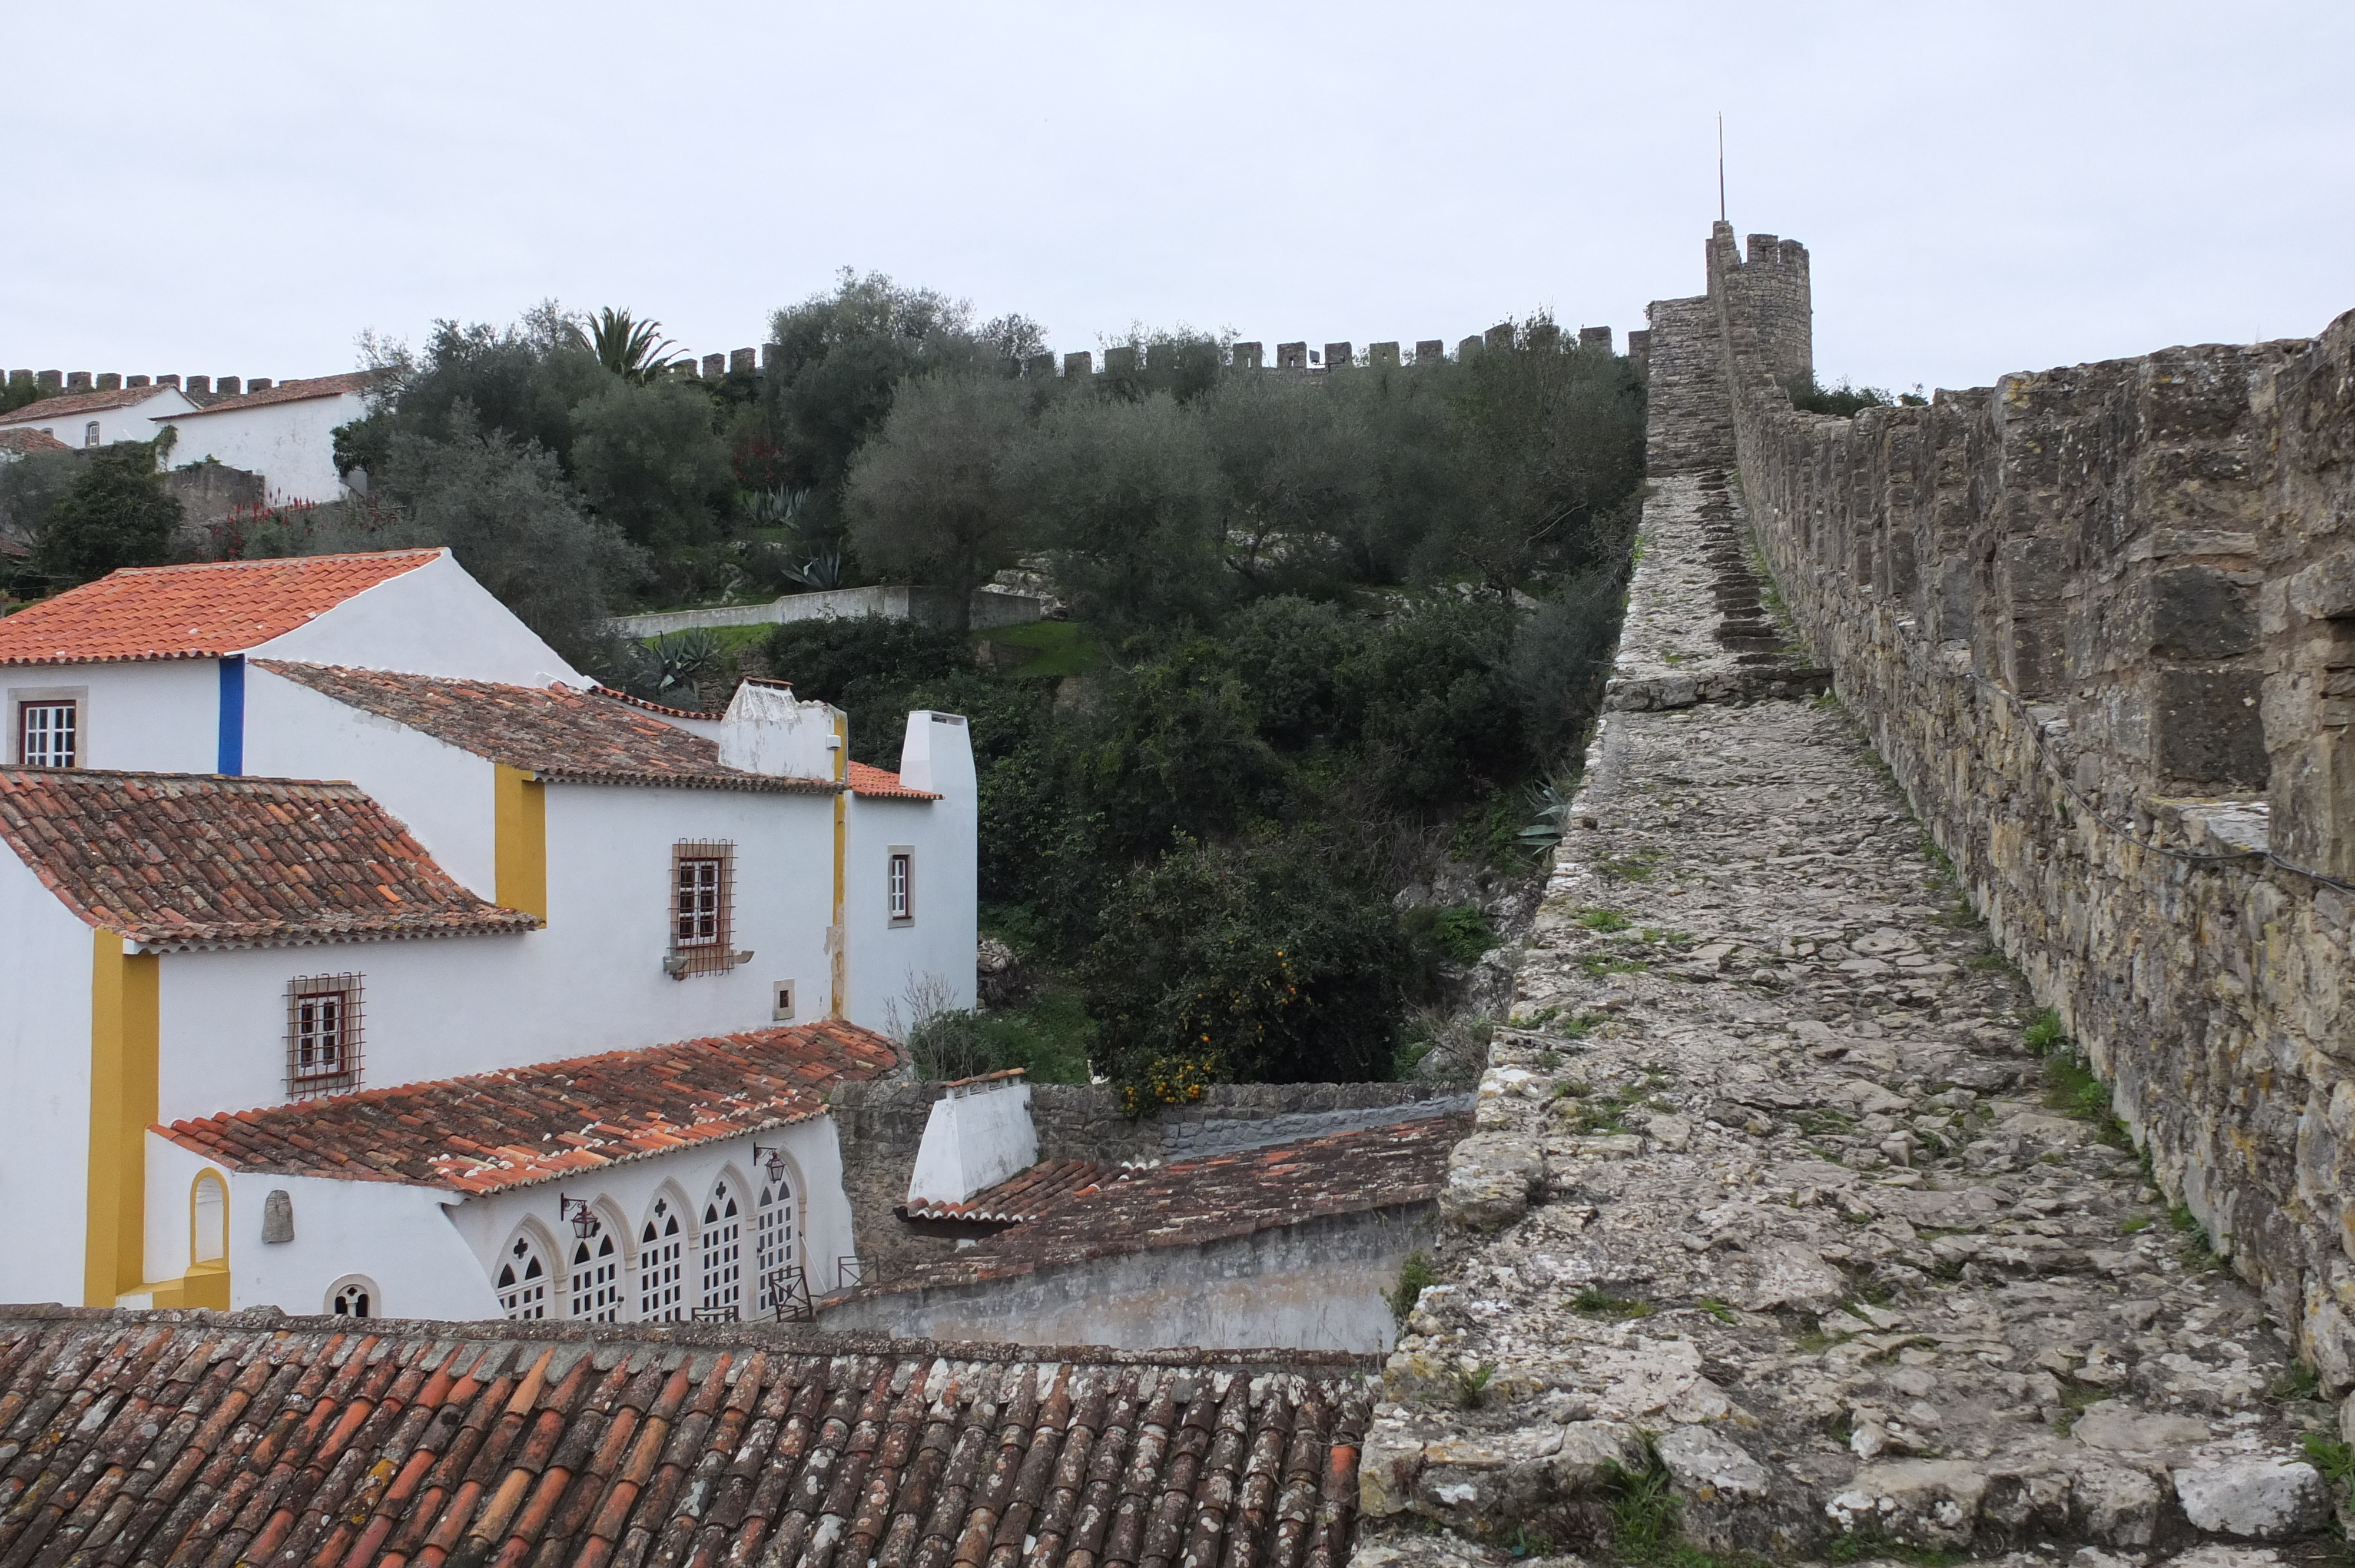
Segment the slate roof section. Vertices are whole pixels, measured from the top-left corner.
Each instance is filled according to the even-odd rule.
[[[135,1313],[48,1307],[0,1314],[0,1558],[11,1563],[312,1563],[325,1568],[1344,1568],[1352,1541],[1371,1358],[1276,1352],[1135,1352],[901,1341],[778,1327],[410,1323],[248,1314]]]
[[[301,683],[338,702],[388,718],[483,758],[555,781],[795,793],[838,794],[840,787],[829,779],[776,777],[723,767],[716,743],[595,690],[585,692],[259,659],[253,666]]]
[[[863,1291],[870,1296],[935,1287],[956,1287],[1167,1246],[1197,1245],[1332,1217],[1435,1201],[1444,1182],[1449,1150],[1465,1129],[1461,1117],[1435,1117],[1134,1171],[1068,1191],[1028,1220],[962,1248],[950,1257],[913,1266]]]
[[[1074,1160],[1041,1162],[961,1202],[913,1200],[899,1209],[903,1217],[912,1220],[961,1221],[1013,1224],[1035,1219],[1063,1197],[1092,1190],[1103,1181],[1118,1178],[1119,1168],[1098,1162]]]
[[[845,1022],[826,1021],[528,1065],[480,1075],[375,1089],[182,1121],[155,1129],[178,1144],[238,1171],[402,1182],[478,1195],[567,1177],[686,1147],[758,1132],[823,1113],[825,1089],[836,1082],[878,1076],[898,1064],[897,1051],[887,1038]]]
[[[192,414],[158,417],[158,422],[176,423],[216,414],[275,404],[314,399],[366,391],[377,378],[371,372],[356,372],[326,376],[281,381],[259,392],[248,392],[227,397],[215,397]]]
[[[357,785],[209,776],[0,767],[0,838],[84,922],[158,946],[255,946],[523,932],[539,925],[536,916],[484,901],[448,875],[408,832]]]
[[[847,783],[855,794],[863,798],[890,799],[931,801],[943,799],[940,793],[915,789],[903,785],[900,773],[853,761],[847,764]]]
[[[448,552],[427,549],[119,569],[100,579],[27,607],[0,621],[0,665],[107,662],[216,657],[243,652],[293,630],[366,589],[428,565]]]

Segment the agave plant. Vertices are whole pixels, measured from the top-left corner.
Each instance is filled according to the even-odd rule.
[[[641,640],[634,646],[639,667],[634,684],[644,695],[655,699],[693,692],[697,676],[715,665],[721,652],[717,635],[708,628],[694,628],[670,635]]]
[[[757,527],[794,527],[797,523],[811,493],[806,489],[788,490],[783,487],[774,487],[751,493],[747,501],[747,512],[751,524]]]
[[[673,340],[659,337],[661,323],[655,320],[637,321],[629,311],[605,307],[591,319],[581,340],[610,372],[640,384],[650,382],[684,356],[668,352],[676,346]]]
[[[1528,800],[1534,819],[1516,834],[1517,842],[1535,858],[1552,850],[1566,834],[1575,779],[1550,779],[1529,789]]]
[[[789,565],[783,568],[786,576],[814,590],[834,589],[843,586],[843,567],[840,554],[833,552],[821,552],[800,565]]]

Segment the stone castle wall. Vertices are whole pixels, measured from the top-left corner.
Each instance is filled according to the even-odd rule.
[[[1708,295],[1654,306],[1655,397],[1672,326],[1707,307],[1726,385],[1741,484],[1756,537],[1791,613],[2010,957],[2085,1051],[2156,1173],[2287,1325],[2331,1392],[2355,1387],[2355,1028],[2349,941],[2355,908],[2355,312],[2311,340],[2172,348],[2137,358],[2009,376],[1996,385],[1840,418],[1796,412],[1777,382],[1809,368],[1806,251],[1794,241],[1751,236],[1746,260],[1723,223],[1708,244]]]

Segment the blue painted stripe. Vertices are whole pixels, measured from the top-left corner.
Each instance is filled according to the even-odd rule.
[[[217,773],[227,776],[241,776],[243,771],[243,739],[245,700],[245,665],[241,655],[229,655],[218,660],[219,691]]]

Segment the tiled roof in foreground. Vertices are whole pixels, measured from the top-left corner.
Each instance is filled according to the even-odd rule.
[[[210,657],[242,652],[290,632],[369,588],[420,568],[448,553],[434,548],[123,569],[32,605],[0,621],[0,664],[101,662]]]
[[[559,781],[799,793],[839,793],[831,779],[774,777],[722,766],[716,743],[599,690],[577,691],[260,659],[255,666],[300,683],[339,702],[380,715],[485,758]]]
[[[781,1327],[447,1324],[18,1307],[0,1315],[0,1560],[198,1565],[282,1563],[343,1568],[495,1564],[506,1568],[640,1568],[682,1564],[826,1568],[1340,1568],[1349,1555],[1371,1359],[1283,1351],[1116,1351],[898,1341]]]
[[[582,1057],[182,1120],[155,1129],[185,1148],[240,1171],[408,1182],[478,1195],[570,1176],[699,1143],[742,1136],[821,1114],[825,1088],[839,1081],[877,1076],[897,1065],[897,1051],[886,1037],[841,1021],[827,1021]]]
[[[540,924],[534,916],[488,903],[457,883],[371,798],[354,784],[174,774],[0,767],[0,837],[59,899],[87,923],[158,946],[269,945],[522,932]]]
[[[1444,1182],[1449,1150],[1465,1130],[1460,1118],[1434,1117],[1135,1171],[1069,1191],[1032,1217],[941,1258],[894,1274],[865,1293],[874,1295],[970,1285],[1166,1246],[1197,1245],[1331,1217],[1434,1201]]]

